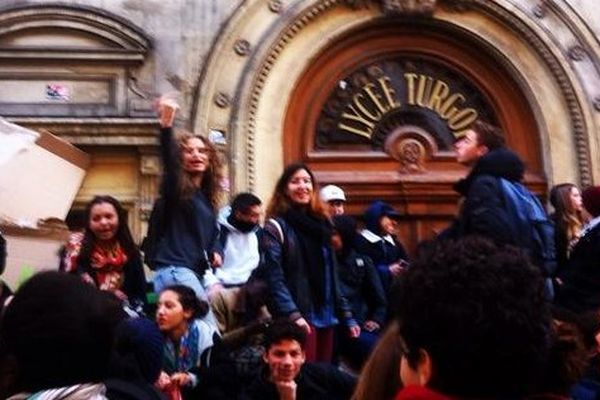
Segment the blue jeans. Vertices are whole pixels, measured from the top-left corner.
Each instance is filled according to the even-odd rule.
[[[167,265],[165,266],[160,266],[156,271],[153,279],[154,291],[158,294],[163,290],[169,286],[178,284],[192,288],[199,299],[210,304],[206,293],[201,283],[199,278],[193,271],[186,267],[173,265]],[[205,317],[201,318],[209,323],[213,324],[218,327],[216,318],[210,307],[208,313]]]

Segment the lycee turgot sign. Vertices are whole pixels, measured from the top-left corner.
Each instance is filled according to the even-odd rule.
[[[357,136],[374,143],[378,142],[375,137],[387,134],[395,125],[410,124],[421,126],[447,144],[457,137],[462,136],[467,128],[483,113],[488,120],[493,113],[479,90],[474,85],[454,71],[449,71],[443,66],[421,61],[393,60],[370,65],[354,72],[343,79],[330,95],[317,124],[317,144],[352,143],[357,141],[347,136]]]

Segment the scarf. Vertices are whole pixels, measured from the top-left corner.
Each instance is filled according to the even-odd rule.
[[[186,332],[181,338],[178,345],[169,340],[166,341],[166,345],[164,347],[164,370],[169,374],[177,372],[186,372],[199,365],[200,354],[199,353],[199,344],[200,334],[198,326],[194,323],[190,323]]]
[[[32,394],[30,393],[21,393],[10,397],[8,400],[108,400],[105,395],[106,391],[104,384],[89,384],[83,384],[40,391]]]
[[[330,224],[327,220],[311,215],[299,208],[292,207],[284,213],[283,217],[294,230],[298,238],[302,255],[302,259],[306,267],[311,294],[317,306],[323,305],[325,300],[325,274],[326,262],[324,256],[324,247],[329,247],[332,234],[332,228]]]
[[[124,278],[124,266],[128,260],[127,254],[123,250],[118,242],[111,248],[104,248],[98,245],[95,245],[90,255],[90,263],[96,284],[100,290],[105,290],[112,291],[119,290],[122,286]]]

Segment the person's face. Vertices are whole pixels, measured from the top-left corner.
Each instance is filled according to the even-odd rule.
[[[480,158],[488,152],[488,148],[486,146],[478,144],[478,137],[476,132],[472,130],[468,130],[464,136],[455,143],[454,147],[457,154],[457,161],[461,164],[468,166],[472,165]]]
[[[109,203],[104,202],[93,205],[90,211],[89,228],[98,240],[110,240],[114,238],[117,232],[119,224],[119,220],[117,212],[114,206]]]
[[[395,233],[397,225],[395,221],[389,217],[388,216],[384,216],[380,218],[379,222],[382,234],[388,234],[392,235]]]
[[[261,205],[252,206],[246,210],[242,211],[236,211],[235,218],[240,221],[256,225],[259,223],[262,214],[262,210]]]
[[[288,339],[284,339],[277,343],[271,345],[269,349],[264,353],[263,358],[264,362],[269,366],[270,378],[271,382],[284,381],[292,381],[298,374],[305,361],[305,354],[300,345],[296,340]]]
[[[578,188],[576,187],[572,187],[569,194],[569,198],[573,209],[576,211],[581,211],[583,208],[583,206],[581,194]]]
[[[293,203],[301,205],[307,205],[310,203],[313,193],[313,183],[310,174],[305,169],[301,169],[294,173],[288,182],[286,188],[286,194]]]
[[[179,298],[179,295],[175,292],[170,290],[166,290],[161,293],[157,304],[156,321],[159,328],[162,332],[169,332],[180,328],[185,325],[192,316],[192,312],[184,310]]]
[[[338,215],[343,215],[345,211],[344,206],[345,206],[344,201],[340,200],[330,200],[332,201],[328,201],[329,212],[331,216]]]
[[[209,163],[209,157],[208,152],[209,150],[201,139],[197,137],[192,137],[187,140],[182,147],[181,152],[183,170],[189,173],[202,173],[207,170]]]

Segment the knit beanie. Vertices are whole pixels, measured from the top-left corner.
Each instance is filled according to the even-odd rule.
[[[121,357],[126,358],[133,358],[144,381],[153,384],[158,379],[162,366],[162,361],[164,340],[162,335],[155,323],[145,318],[129,318],[120,323],[117,330],[117,339],[116,350]]]
[[[587,187],[588,188],[584,190],[582,194],[583,204],[586,210],[594,217],[600,216],[600,186]]]

